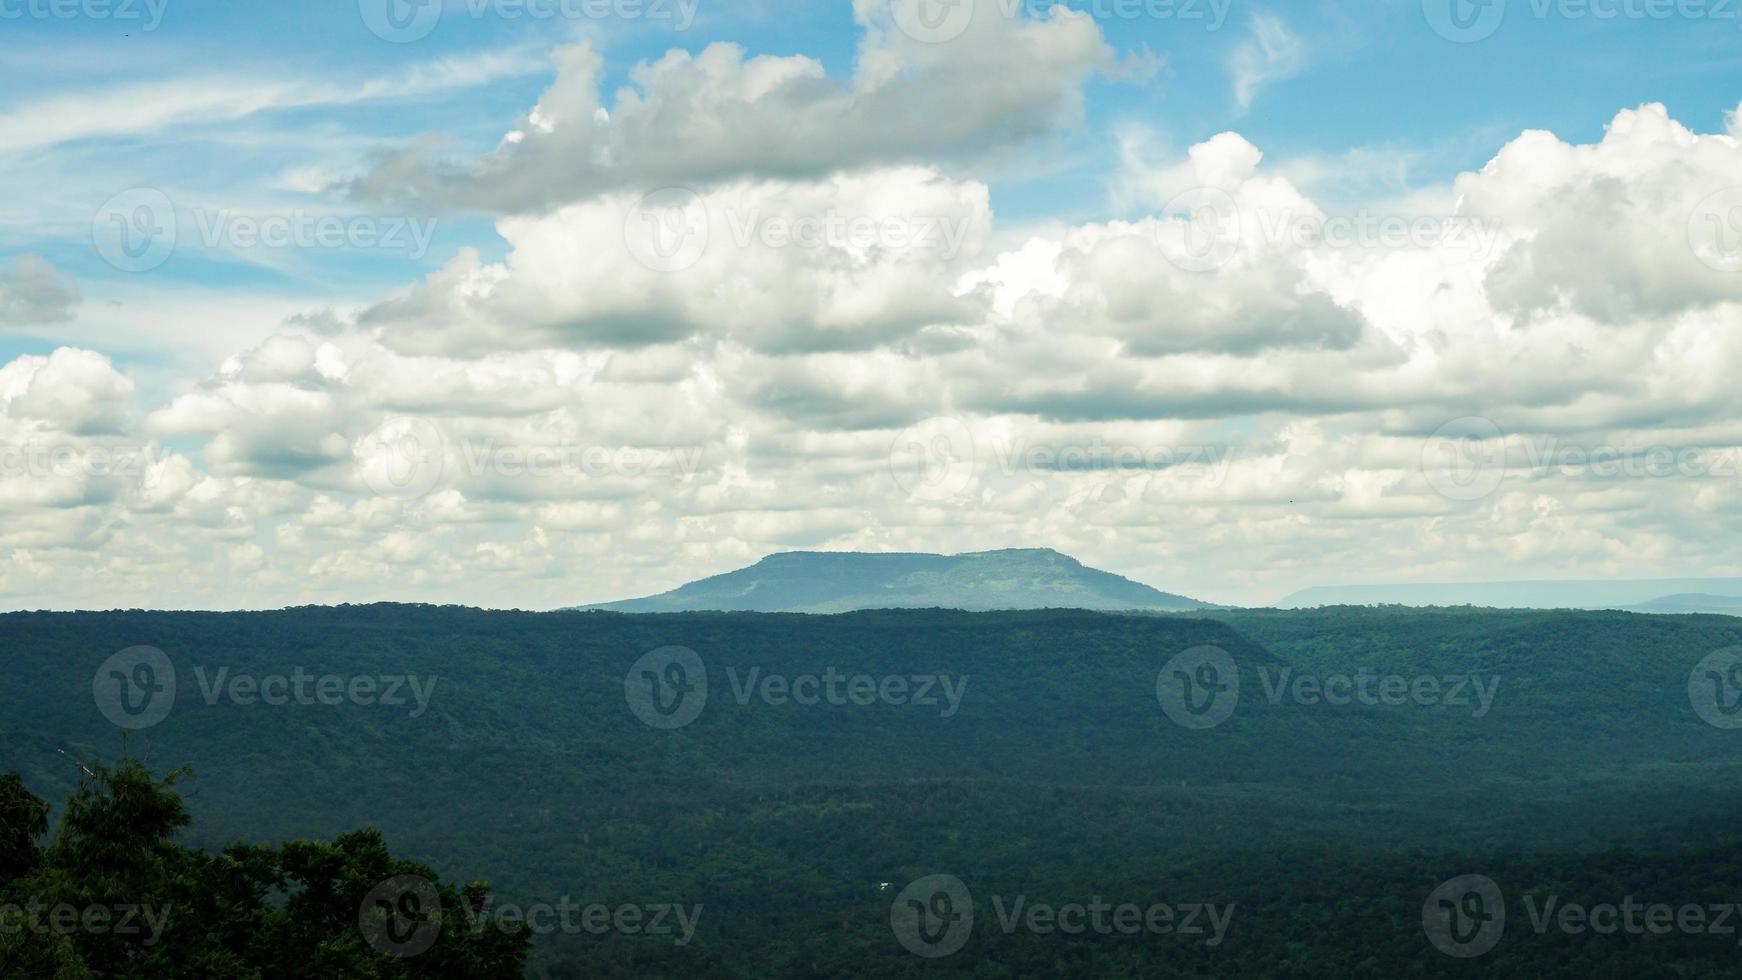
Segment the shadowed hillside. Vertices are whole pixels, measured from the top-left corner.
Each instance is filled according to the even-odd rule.
[[[456,607],[362,606],[242,614],[122,613],[0,615],[0,757],[42,798],[59,801],[80,778],[79,762],[114,759],[122,738],[104,712],[169,708],[130,737],[133,752],[159,768],[190,764],[191,845],[333,836],[377,827],[409,858],[490,883],[505,903],[692,903],[706,908],[690,944],[619,932],[535,934],[532,964],[554,976],[914,976],[929,968],[968,975],[983,958],[1026,976],[1090,949],[983,926],[973,956],[934,963],[905,952],[890,934],[890,887],[946,871],[987,894],[1085,901],[1092,895],[1229,902],[1248,910],[1221,946],[1138,941],[1100,951],[1131,975],[1236,976],[1288,948],[1305,957],[1299,976],[1374,976],[1357,953],[1372,940],[1437,977],[1457,964],[1424,945],[1417,920],[1424,891],[1460,868],[1520,869],[1517,852],[1544,854],[1528,873],[1566,876],[1611,846],[1643,849],[1646,859],[1615,858],[1615,881],[1632,881],[1644,859],[1685,878],[1691,867],[1664,855],[1713,841],[1742,795],[1735,735],[1690,704],[1690,684],[1725,684],[1722,672],[1698,670],[1712,653],[1742,643],[1738,621],[1719,617],[1341,609],[1122,616],[1082,611],[868,611],[834,616],[487,612]],[[92,697],[113,674],[149,684],[148,704],[103,705]],[[1560,953],[1540,943],[1519,943],[1522,977]],[[161,652],[147,675],[113,660],[143,643]],[[1703,976],[1711,950],[1677,947]],[[1707,709],[1736,711],[1726,694]]]

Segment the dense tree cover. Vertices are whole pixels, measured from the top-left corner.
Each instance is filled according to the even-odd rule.
[[[235,843],[216,855],[183,847],[173,838],[190,820],[177,786],[185,771],[158,778],[137,760],[123,759],[114,769],[98,765],[70,797],[48,847],[39,847],[49,806],[26,791],[15,775],[0,776],[0,834],[10,846],[0,872],[0,976],[80,980],[93,977],[156,978],[509,978],[521,976],[529,940],[524,926],[486,924],[466,912],[487,906],[488,890],[480,884],[445,887],[426,866],[393,858],[377,831],[347,833],[331,842],[298,840],[276,848]],[[371,909],[370,896],[401,897],[381,886],[404,875],[426,883],[440,904],[405,910],[405,922],[390,921],[389,910]],[[395,927],[410,937],[422,928],[433,940],[415,956],[401,956],[409,947],[379,940]]]
[[[1371,609],[1125,616],[1063,611],[982,614],[898,610],[838,615],[520,613],[423,606],[362,606],[246,614],[19,614],[0,620],[0,766],[49,799],[73,790],[75,759],[105,759],[119,737],[92,702],[93,674],[117,650],[149,643],[174,662],[176,702],[165,720],[132,736],[149,758],[195,766],[184,843],[215,855],[236,838],[259,846],[377,826],[408,857],[488,879],[503,906],[702,907],[691,942],[635,928],[535,928],[530,972],[550,976],[1361,976],[1654,976],[1738,976],[1735,938],[1537,935],[1515,920],[1495,952],[1466,963],[1432,949],[1419,921],[1427,892],[1450,874],[1483,872],[1508,887],[1619,901],[1627,892],[1675,903],[1742,888],[1727,822],[1742,794],[1738,733],[1708,725],[1688,705],[1689,671],[1711,651],[1742,643],[1742,621],[1719,617]],[[1037,902],[1232,903],[1240,909],[1217,947],[1166,937],[1003,934],[991,900],[1020,895]],[[1488,712],[1448,704],[1330,704],[1269,695],[1283,675],[1499,676]],[[890,930],[892,896],[909,881],[941,872],[961,878],[977,899],[975,935],[954,957],[928,961],[904,951]],[[891,702],[804,705],[747,691],[748,678],[819,676],[830,670],[879,678],[943,675],[965,684],[956,710]],[[1174,654],[1207,643],[1227,650],[1240,675],[1239,705],[1225,723],[1200,732],[1175,725],[1157,704],[1157,678]],[[642,724],[626,702],[625,683],[642,654],[674,643],[694,650],[706,666],[708,703],[691,724],[665,730]],[[215,679],[248,676],[418,677],[428,704],[270,703],[232,697]]]

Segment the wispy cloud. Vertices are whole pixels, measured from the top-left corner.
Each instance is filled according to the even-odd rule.
[[[1235,48],[1230,61],[1235,99],[1242,110],[1248,110],[1263,86],[1294,76],[1306,65],[1306,50],[1302,41],[1292,32],[1281,18],[1272,14],[1262,13],[1253,17],[1251,37]]]
[[[228,75],[192,76],[164,81],[87,90],[33,102],[0,114],[0,152],[20,153],[87,139],[150,135],[178,127],[231,123],[264,112],[320,106],[337,106],[373,101],[424,98],[548,70],[548,63],[532,49],[517,48],[423,63],[395,76],[344,83],[304,79],[266,82]]]

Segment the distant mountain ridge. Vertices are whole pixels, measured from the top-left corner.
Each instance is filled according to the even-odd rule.
[[[1471,583],[1328,586],[1308,588],[1291,594],[1275,604],[1280,608],[1305,608],[1334,605],[1476,606],[1498,608],[1574,609],[1619,609],[1644,612],[1717,612],[1742,613],[1742,578],[1704,578],[1648,580],[1556,580]]]
[[[1057,608],[1072,608],[1105,611],[1179,611],[1213,608],[1210,604],[1161,591],[1123,577],[1085,566],[1075,559],[1050,549],[1016,549],[954,555],[913,553],[793,552],[770,555],[753,566],[696,581],[659,595],[584,607],[631,613],[702,611],[836,613],[867,609],[908,608],[948,608],[975,611]]]
[[[1627,607],[1627,611],[1658,614],[1714,614],[1742,616],[1742,597],[1726,596],[1695,593],[1685,593],[1660,597],[1649,602]]]

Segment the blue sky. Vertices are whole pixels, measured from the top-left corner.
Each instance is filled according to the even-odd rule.
[[[112,591],[148,604],[467,596],[481,566],[496,570],[498,598],[564,604],[654,590],[791,547],[948,550],[1054,546],[1171,590],[1226,601],[1263,601],[1304,586],[1370,580],[1741,574],[1742,488],[1712,462],[1742,451],[1733,383],[1724,387],[1742,295],[1742,177],[1734,115],[1742,98],[1742,3],[1720,0],[1385,0],[1363,3],[1081,0],[1050,11],[1002,0],[847,0],[799,3],[654,0],[382,0],[297,4],[164,0],[0,0],[0,368],[0,445],[144,446],[161,465],[135,483],[0,471],[0,500],[24,529],[0,540],[0,594],[64,605]],[[477,462],[486,450],[693,451],[684,473],[620,469],[530,482]],[[1427,473],[1423,439],[1475,419],[1504,481],[1468,499]],[[890,481],[899,446],[964,443],[976,468],[947,500]],[[423,439],[453,464],[410,501],[374,489],[382,453]],[[1688,471],[1645,478],[1546,465],[1566,451],[1694,452]],[[167,213],[176,236],[142,269],[115,255],[117,229]],[[1011,446],[1130,450],[1133,466],[1025,467]],[[878,239],[792,246],[789,233],[843,217],[872,220]],[[158,573],[195,563],[243,577],[253,591],[215,597]],[[674,269],[633,230],[652,215],[653,233],[711,231]],[[1325,241],[1348,218],[1417,229],[1404,239]],[[347,229],[330,241],[257,242],[262,227]],[[927,37],[911,16],[965,11],[964,34]],[[1206,264],[1192,252],[1206,216],[1230,218]],[[1216,530],[1193,546],[1171,533],[1180,525]],[[633,554],[627,568],[601,568],[601,553]]]
[[[1512,0],[1499,30],[1477,43],[1452,43],[1436,34],[1418,1],[1283,4],[1220,0],[1221,13],[1207,1],[1170,8],[1170,16],[1116,16],[1116,0],[1086,0],[1065,6],[1096,12],[1109,43],[1129,58],[1152,54],[1159,65],[1147,79],[1100,79],[1088,84],[1084,123],[978,176],[990,183],[999,219],[1014,222],[1074,221],[1120,209],[1110,189],[1123,130],[1147,129],[1160,152],[1175,154],[1216,133],[1236,129],[1276,162],[1367,153],[1367,167],[1342,166],[1348,184],[1324,189],[1349,201],[1392,197],[1480,167],[1502,140],[1536,127],[1578,143],[1596,138],[1617,109],[1657,101],[1690,127],[1716,129],[1734,106],[1742,67],[1742,21],[1714,1],[1709,17],[1567,16],[1558,2],[1539,17],[1540,0]],[[678,7],[649,7],[650,17],[531,17],[497,5],[474,17],[464,0],[451,0],[433,32],[412,43],[388,43],[370,32],[355,3],[239,4],[213,0],[160,0],[161,22],[148,32],[154,8],[139,0],[108,17],[34,17],[29,0],[12,0],[0,39],[0,83],[11,106],[81,92],[98,99],[127,85],[169,80],[269,79],[291,84],[358,85],[438,62],[501,53],[527,63],[491,82],[368,102],[260,112],[233,124],[77,140],[54,148],[35,161],[46,167],[72,165],[90,176],[63,190],[66,226],[9,214],[1,231],[0,257],[35,252],[86,278],[105,277],[75,216],[94,211],[117,185],[196,182],[218,196],[262,193],[302,133],[354,157],[432,132],[475,150],[488,149],[551,80],[541,53],[576,36],[592,36],[607,54],[606,87],[624,85],[636,62],[725,40],[756,54],[807,54],[839,76],[850,73],[859,37],[848,3],[700,3],[689,29],[677,29]],[[405,258],[321,254],[287,269],[251,268],[179,255],[165,276],[217,289],[299,290],[316,281],[365,293],[410,279]],[[1283,80],[1267,83],[1249,109],[1234,100],[1230,62],[1259,17],[1276,18],[1298,42],[1298,62]],[[443,223],[436,248],[410,267],[435,268],[466,244],[500,253],[489,221],[455,215]],[[39,349],[55,341],[12,335],[0,341],[0,354]],[[341,195],[324,195],[327,206],[346,207]]]

